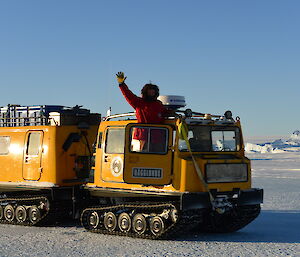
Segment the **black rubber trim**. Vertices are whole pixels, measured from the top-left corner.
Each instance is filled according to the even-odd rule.
[[[217,197],[219,195],[225,195],[239,206],[248,205],[254,205],[259,204],[263,202],[263,189],[259,189],[253,188],[253,189],[237,191],[238,190],[227,192],[212,192],[213,197]],[[197,193],[184,193],[181,195],[180,204],[180,209],[183,210],[200,209],[207,208],[211,208],[211,204],[209,196],[210,195],[206,192],[199,192]],[[236,195],[237,197],[234,196]]]
[[[208,192],[202,192],[200,193],[185,193],[181,195],[180,209],[182,210],[201,209],[206,208],[210,208],[211,206],[211,205]]]
[[[259,189],[255,188],[253,189],[252,189],[241,191],[239,192],[238,203],[236,204],[241,205],[253,205],[263,203],[263,189]]]

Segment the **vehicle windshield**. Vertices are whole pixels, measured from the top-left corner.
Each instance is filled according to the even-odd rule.
[[[240,150],[240,131],[238,127],[213,126],[195,125],[189,125],[188,138],[191,148],[193,152],[234,152]],[[180,139],[178,147],[180,151],[188,151],[188,149],[185,140]]]

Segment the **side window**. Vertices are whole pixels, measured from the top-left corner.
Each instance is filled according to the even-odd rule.
[[[28,138],[26,154],[32,156],[37,156],[39,153],[41,137],[42,134],[39,132],[31,132],[30,134],[29,132]]]
[[[10,137],[8,136],[0,136],[0,155],[7,155],[9,152],[10,141]]]
[[[102,132],[100,132],[98,138],[98,148],[102,148]]]
[[[106,142],[105,153],[112,154],[119,154],[124,153],[125,133],[125,128],[109,128],[107,131],[106,138]]]
[[[152,127],[140,127],[136,126],[138,127],[133,127],[132,126],[130,135],[131,135],[130,141],[131,143],[131,152],[154,153],[163,154],[167,153],[168,147],[167,149],[168,143],[167,145],[168,139],[168,129],[164,128]]]

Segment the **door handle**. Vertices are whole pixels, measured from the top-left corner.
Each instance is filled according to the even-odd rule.
[[[28,163],[29,162],[31,158],[27,156],[25,158],[25,163]]]
[[[105,157],[104,155],[104,162],[109,162],[110,160],[110,156],[106,155]]]

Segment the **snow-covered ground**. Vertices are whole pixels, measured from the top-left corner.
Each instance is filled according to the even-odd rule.
[[[252,159],[253,177],[253,187],[264,188],[265,192],[263,209],[261,215],[252,223],[243,229],[235,233],[225,234],[208,234],[192,233],[171,241],[163,240],[155,241],[103,235],[89,233],[75,223],[70,222],[58,227],[28,227],[0,225],[0,256],[300,256],[300,152],[285,151],[280,153],[265,153],[253,152],[246,154]]]

